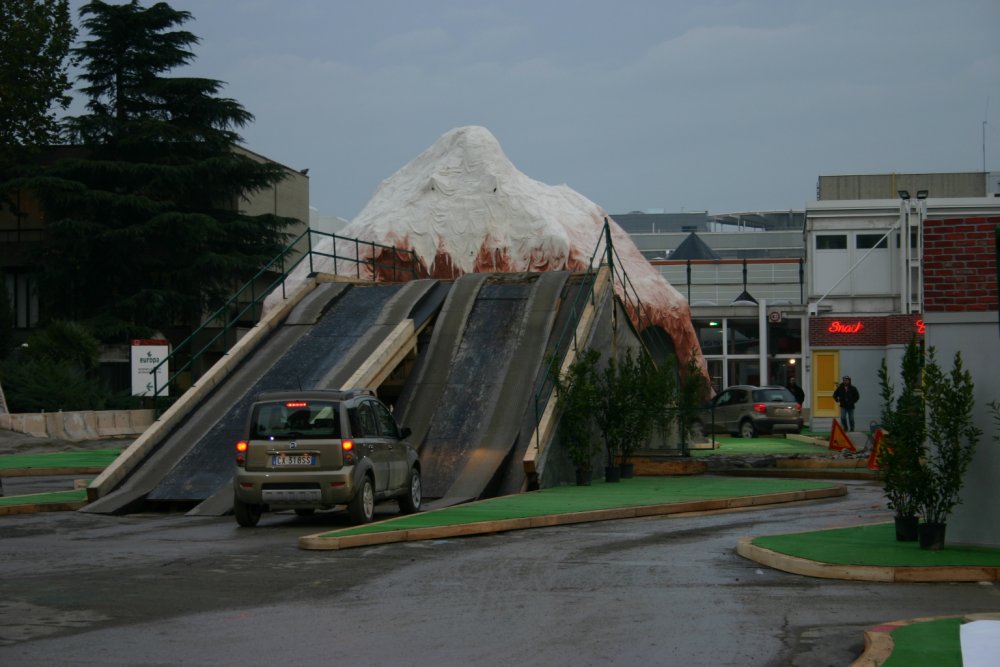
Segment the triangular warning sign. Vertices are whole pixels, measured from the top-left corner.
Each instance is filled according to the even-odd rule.
[[[885,434],[885,432],[880,426],[875,432],[872,448],[867,461],[867,467],[872,470],[879,470],[878,459]]]
[[[841,426],[837,419],[833,419],[830,439],[829,444],[829,449],[838,451],[846,449],[853,452],[857,451],[853,443]]]

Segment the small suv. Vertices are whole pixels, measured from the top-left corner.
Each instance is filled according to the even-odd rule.
[[[758,434],[769,434],[776,431],[799,433],[803,425],[801,406],[787,388],[779,386],[766,386],[736,385],[728,388],[716,396],[714,400],[702,406],[691,427],[691,433],[697,437],[709,433],[727,433],[751,439]]]
[[[240,526],[256,526],[264,510],[294,509],[297,514],[308,515],[318,510],[346,504],[352,523],[366,523],[373,520],[375,501],[396,498],[402,513],[419,512],[421,501],[421,468],[417,454],[405,440],[410,434],[410,428],[399,428],[390,410],[368,390],[333,391],[313,390],[308,391],[264,393],[251,407],[244,439],[236,445],[238,470],[234,480],[234,515]]]

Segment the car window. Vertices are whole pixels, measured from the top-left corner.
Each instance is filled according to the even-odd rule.
[[[747,390],[739,389],[735,390],[732,390],[732,398],[731,403],[736,404],[740,404],[748,402],[748,396],[749,394]]]
[[[733,398],[733,395],[731,391],[728,390],[721,393],[716,402],[716,406],[719,407],[727,405],[731,403]]]
[[[395,439],[399,439],[399,434],[398,427],[393,416],[385,406],[381,403],[370,401],[367,403],[372,406],[374,413],[379,425],[380,432],[383,437],[387,437]]]
[[[360,404],[355,408],[351,410],[352,433],[356,437],[378,437],[378,429],[375,417],[372,410],[370,402],[366,401]]]
[[[283,440],[292,437],[305,439],[339,437],[339,404],[328,402],[298,401],[289,401],[278,403],[264,403],[256,406],[251,421],[251,437],[275,440]]]
[[[797,402],[793,394],[788,390],[784,388],[769,388],[765,389],[754,390],[753,397],[754,402]]]

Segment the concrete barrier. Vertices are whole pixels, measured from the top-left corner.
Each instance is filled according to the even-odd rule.
[[[155,412],[151,409],[136,410],[76,411],[37,413],[0,414],[0,429],[23,433],[37,437],[73,441],[80,441],[119,437],[134,437],[143,433],[155,420]]]

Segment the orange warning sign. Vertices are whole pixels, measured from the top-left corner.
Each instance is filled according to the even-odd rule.
[[[830,439],[829,444],[829,449],[838,451],[846,449],[852,452],[857,452],[856,448],[847,434],[843,429],[837,419],[833,419]]]

